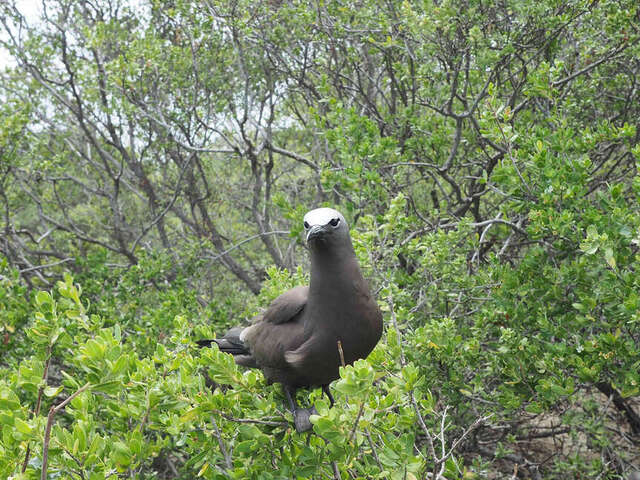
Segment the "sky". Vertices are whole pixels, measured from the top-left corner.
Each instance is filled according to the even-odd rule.
[[[49,0],[0,0],[3,3],[15,4],[18,10],[24,17],[27,23],[32,25],[38,22],[43,10],[43,6]],[[4,68],[15,64],[11,57],[1,44],[0,41],[0,72],[4,70]],[[0,23],[0,40],[6,40],[7,36],[4,30],[4,26]],[[127,4],[140,7],[142,2],[139,0],[130,0]]]
[[[37,21],[42,11],[42,4],[40,0],[15,0],[15,4],[19,11],[25,18],[28,23],[33,23]],[[0,72],[8,66],[15,65],[15,63],[1,44],[0,47]],[[7,39],[7,36],[4,30],[4,26],[0,25],[0,37],[3,41]]]

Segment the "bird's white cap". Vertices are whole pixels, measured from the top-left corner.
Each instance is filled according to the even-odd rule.
[[[322,226],[326,225],[334,219],[338,218],[342,224],[346,225],[346,221],[341,213],[336,210],[331,208],[323,207],[324,208],[319,208],[309,211],[304,217],[304,221],[306,225],[312,226],[317,225]]]

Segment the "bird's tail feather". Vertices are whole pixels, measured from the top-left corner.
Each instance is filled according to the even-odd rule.
[[[249,351],[242,340],[240,338],[240,334],[244,328],[236,327],[228,331],[222,338],[216,339],[208,339],[196,341],[197,344],[201,347],[207,347],[215,343],[217,344],[220,351],[234,355],[250,355]]]
[[[232,354],[233,355],[245,355],[249,353],[246,347],[240,342],[237,343],[229,339],[224,338],[212,340],[217,344],[219,349],[223,352]]]

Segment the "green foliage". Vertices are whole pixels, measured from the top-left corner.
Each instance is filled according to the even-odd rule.
[[[360,475],[373,478],[402,475],[398,465],[415,474],[425,465],[413,450],[415,435],[404,431],[413,424],[408,394],[420,384],[418,368],[410,364],[400,370],[401,377],[382,381],[376,373],[394,367],[398,350],[387,353],[378,348],[368,361],[362,360],[342,370],[342,378],[336,385],[336,397],[346,408],[329,410],[325,400],[316,401],[320,414],[315,420],[317,434],[309,444],[292,430],[290,413],[283,411],[277,390],[265,386],[262,376],[252,371],[242,373],[230,357],[214,349],[194,350],[188,339],[192,326],[184,317],[175,317],[173,334],[149,356],[137,356],[118,325],[106,328],[100,318],[87,316],[78,288],[69,277],[60,282],[54,295],[42,291],[35,294],[34,323],[25,332],[35,346],[35,353],[22,361],[20,369],[3,380],[1,411],[2,430],[0,471],[7,475],[17,472],[29,446],[32,457],[23,478],[37,477],[42,461],[41,456],[46,407],[83,389],[54,420],[49,449],[49,472],[81,472],[88,478],[101,478],[112,472],[133,472],[152,463],[154,458],[168,452],[186,454],[190,460],[183,465],[184,474],[216,478],[216,465],[225,465],[228,477],[263,476],[267,462],[275,461],[280,466],[277,478],[291,474],[310,475],[330,468],[328,462],[340,462],[351,466],[365,449],[366,460],[355,467]],[[203,370],[216,382],[233,385],[232,390],[208,389],[204,386]],[[272,454],[247,466],[241,457],[268,450]],[[40,395],[44,404],[38,415],[30,413]],[[225,457],[231,450],[236,458],[232,463]],[[399,418],[395,411],[400,407],[407,413]],[[434,403],[427,399],[418,401],[425,405]],[[45,368],[57,372],[42,375]],[[236,418],[244,418],[239,426]]]
[[[4,2],[0,7],[5,32],[0,43],[18,61],[2,73],[0,126],[0,478],[39,479],[46,449],[48,476],[79,478],[427,478],[627,478],[637,465],[640,350],[640,124],[638,5],[634,1],[402,2],[307,2],[121,2],[118,8],[50,0],[46,18],[35,24]],[[297,435],[278,386],[267,386],[261,373],[240,368],[215,348],[197,349],[192,341],[221,334],[227,327],[247,322],[281,292],[308,281],[301,241],[302,215],[315,205],[337,206],[350,222],[355,250],[385,317],[385,336],[369,357],[343,368],[332,386],[335,408],[317,390],[297,400],[317,405],[313,434]]]
[[[18,271],[14,269],[9,268],[6,259],[2,258],[0,261],[0,310],[1,314],[0,321],[0,352],[2,356],[4,364],[6,356],[13,356],[18,359],[26,352],[22,344],[24,339],[21,335],[21,331],[28,319],[30,311],[26,287],[20,279]]]

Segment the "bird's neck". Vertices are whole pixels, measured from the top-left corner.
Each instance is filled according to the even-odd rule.
[[[363,278],[355,253],[351,245],[349,245],[339,252],[334,250],[330,252],[316,252],[312,255],[311,264],[310,298],[322,298],[326,303],[326,299],[336,294],[344,298],[344,293],[352,290],[358,282],[361,282]]]

